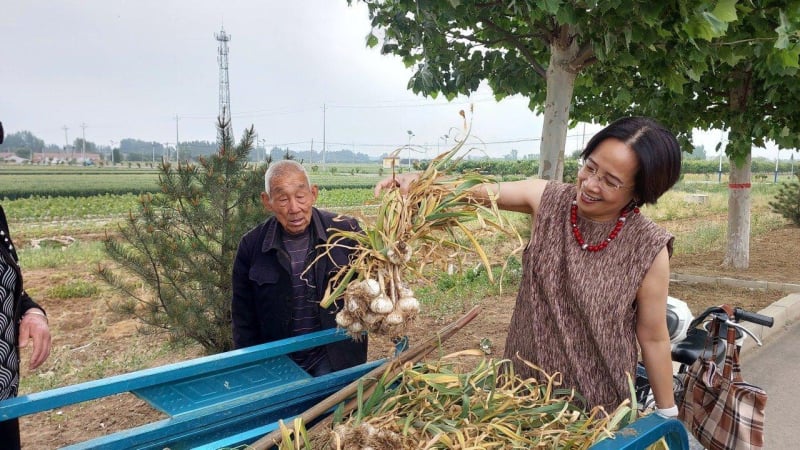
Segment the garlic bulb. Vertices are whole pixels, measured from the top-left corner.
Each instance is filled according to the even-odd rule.
[[[342,328],[348,328],[353,322],[353,317],[345,311],[343,310],[337,313],[335,318],[338,326]]]
[[[375,313],[382,314],[386,314],[391,313],[394,308],[394,306],[390,299],[384,294],[379,294],[370,304],[370,309]]]
[[[354,333],[358,333],[362,331],[363,331],[363,326],[361,322],[355,321],[354,322],[350,324],[347,328],[349,332]]]
[[[407,297],[414,297],[414,295],[413,291],[404,284],[401,284],[397,289],[400,298]]]
[[[346,307],[347,311],[352,312],[356,312],[360,310],[361,310],[361,306],[357,300],[352,298],[349,298],[346,303]]]
[[[365,292],[371,297],[377,297],[381,292],[381,287],[378,281],[374,279],[367,279],[363,281],[363,283]]]
[[[402,312],[406,313],[415,314],[420,311],[420,306],[419,302],[416,298],[411,296],[401,297],[398,301],[398,307]]]
[[[396,311],[393,311],[386,316],[384,320],[388,325],[397,325],[402,324],[404,319],[402,314]]]
[[[377,314],[372,312],[369,312],[364,315],[362,319],[363,323],[369,326],[373,326],[385,317],[381,314]]]
[[[399,265],[402,263],[402,259],[394,249],[390,248],[391,249],[388,249],[386,254],[388,259],[392,264]]]

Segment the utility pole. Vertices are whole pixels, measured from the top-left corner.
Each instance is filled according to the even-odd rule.
[[[411,130],[407,130],[408,138],[408,167],[409,171],[410,171],[412,167],[411,146],[411,138],[415,136],[413,132]]]
[[[114,166],[114,146],[115,142],[114,140],[110,140],[111,147],[110,150],[110,159],[112,167]]]
[[[69,149],[68,134],[67,135],[68,127],[66,126],[61,127],[63,128],[65,134],[65,138],[64,155],[66,157],[68,149]]]
[[[776,155],[776,160],[774,178],[774,184],[778,184],[779,164],[779,159],[780,149],[778,149]]]
[[[582,152],[585,147],[586,128],[586,124],[584,121],[583,126],[582,134],[581,145],[580,149]]]
[[[176,113],[175,119],[176,123],[176,146],[175,144],[176,152],[176,163],[180,164],[179,145],[179,117]]]
[[[85,153],[86,143],[85,134],[85,130],[87,126],[85,123],[81,123],[82,133],[82,164],[86,166]]]
[[[322,163],[323,169],[324,171],[325,167],[326,159],[325,161],[326,156],[325,151],[326,153],[326,106],[327,105],[323,104],[323,138],[322,159]]]
[[[266,149],[265,145],[266,143],[265,139],[260,139],[260,149],[261,150],[257,149],[257,158],[259,163],[266,161]],[[261,151],[263,151],[263,159],[261,156]]]

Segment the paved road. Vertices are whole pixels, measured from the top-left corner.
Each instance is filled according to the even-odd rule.
[[[742,356],[742,373],[745,380],[764,389],[768,395],[765,432],[765,449],[771,450],[800,449],[799,437],[800,415],[800,321],[796,321],[783,331],[769,338],[763,347],[751,349]]]

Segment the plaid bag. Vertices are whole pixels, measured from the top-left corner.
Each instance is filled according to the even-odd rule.
[[[739,354],[736,344],[735,327],[728,327],[725,363],[721,372],[713,358],[719,338],[712,343],[708,359],[702,356],[690,367],[685,382],[684,398],[679,408],[679,418],[694,436],[706,449],[713,450],[743,449],[762,450],[764,443],[764,426],[767,395],[764,390],[743,381],[739,364]],[[714,318],[705,349],[709,350],[709,339],[719,333],[719,320]]]

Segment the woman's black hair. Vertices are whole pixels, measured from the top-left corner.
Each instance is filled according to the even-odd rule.
[[[580,156],[585,160],[590,156],[600,143],[609,138],[613,138],[623,142],[634,151],[638,160],[638,170],[635,176],[634,198],[638,204],[655,204],[660,196],[670,189],[679,179],[681,167],[681,151],[680,146],[674,134],[654,120],[646,117],[626,117],[617,120],[610,124],[592,137]]]

